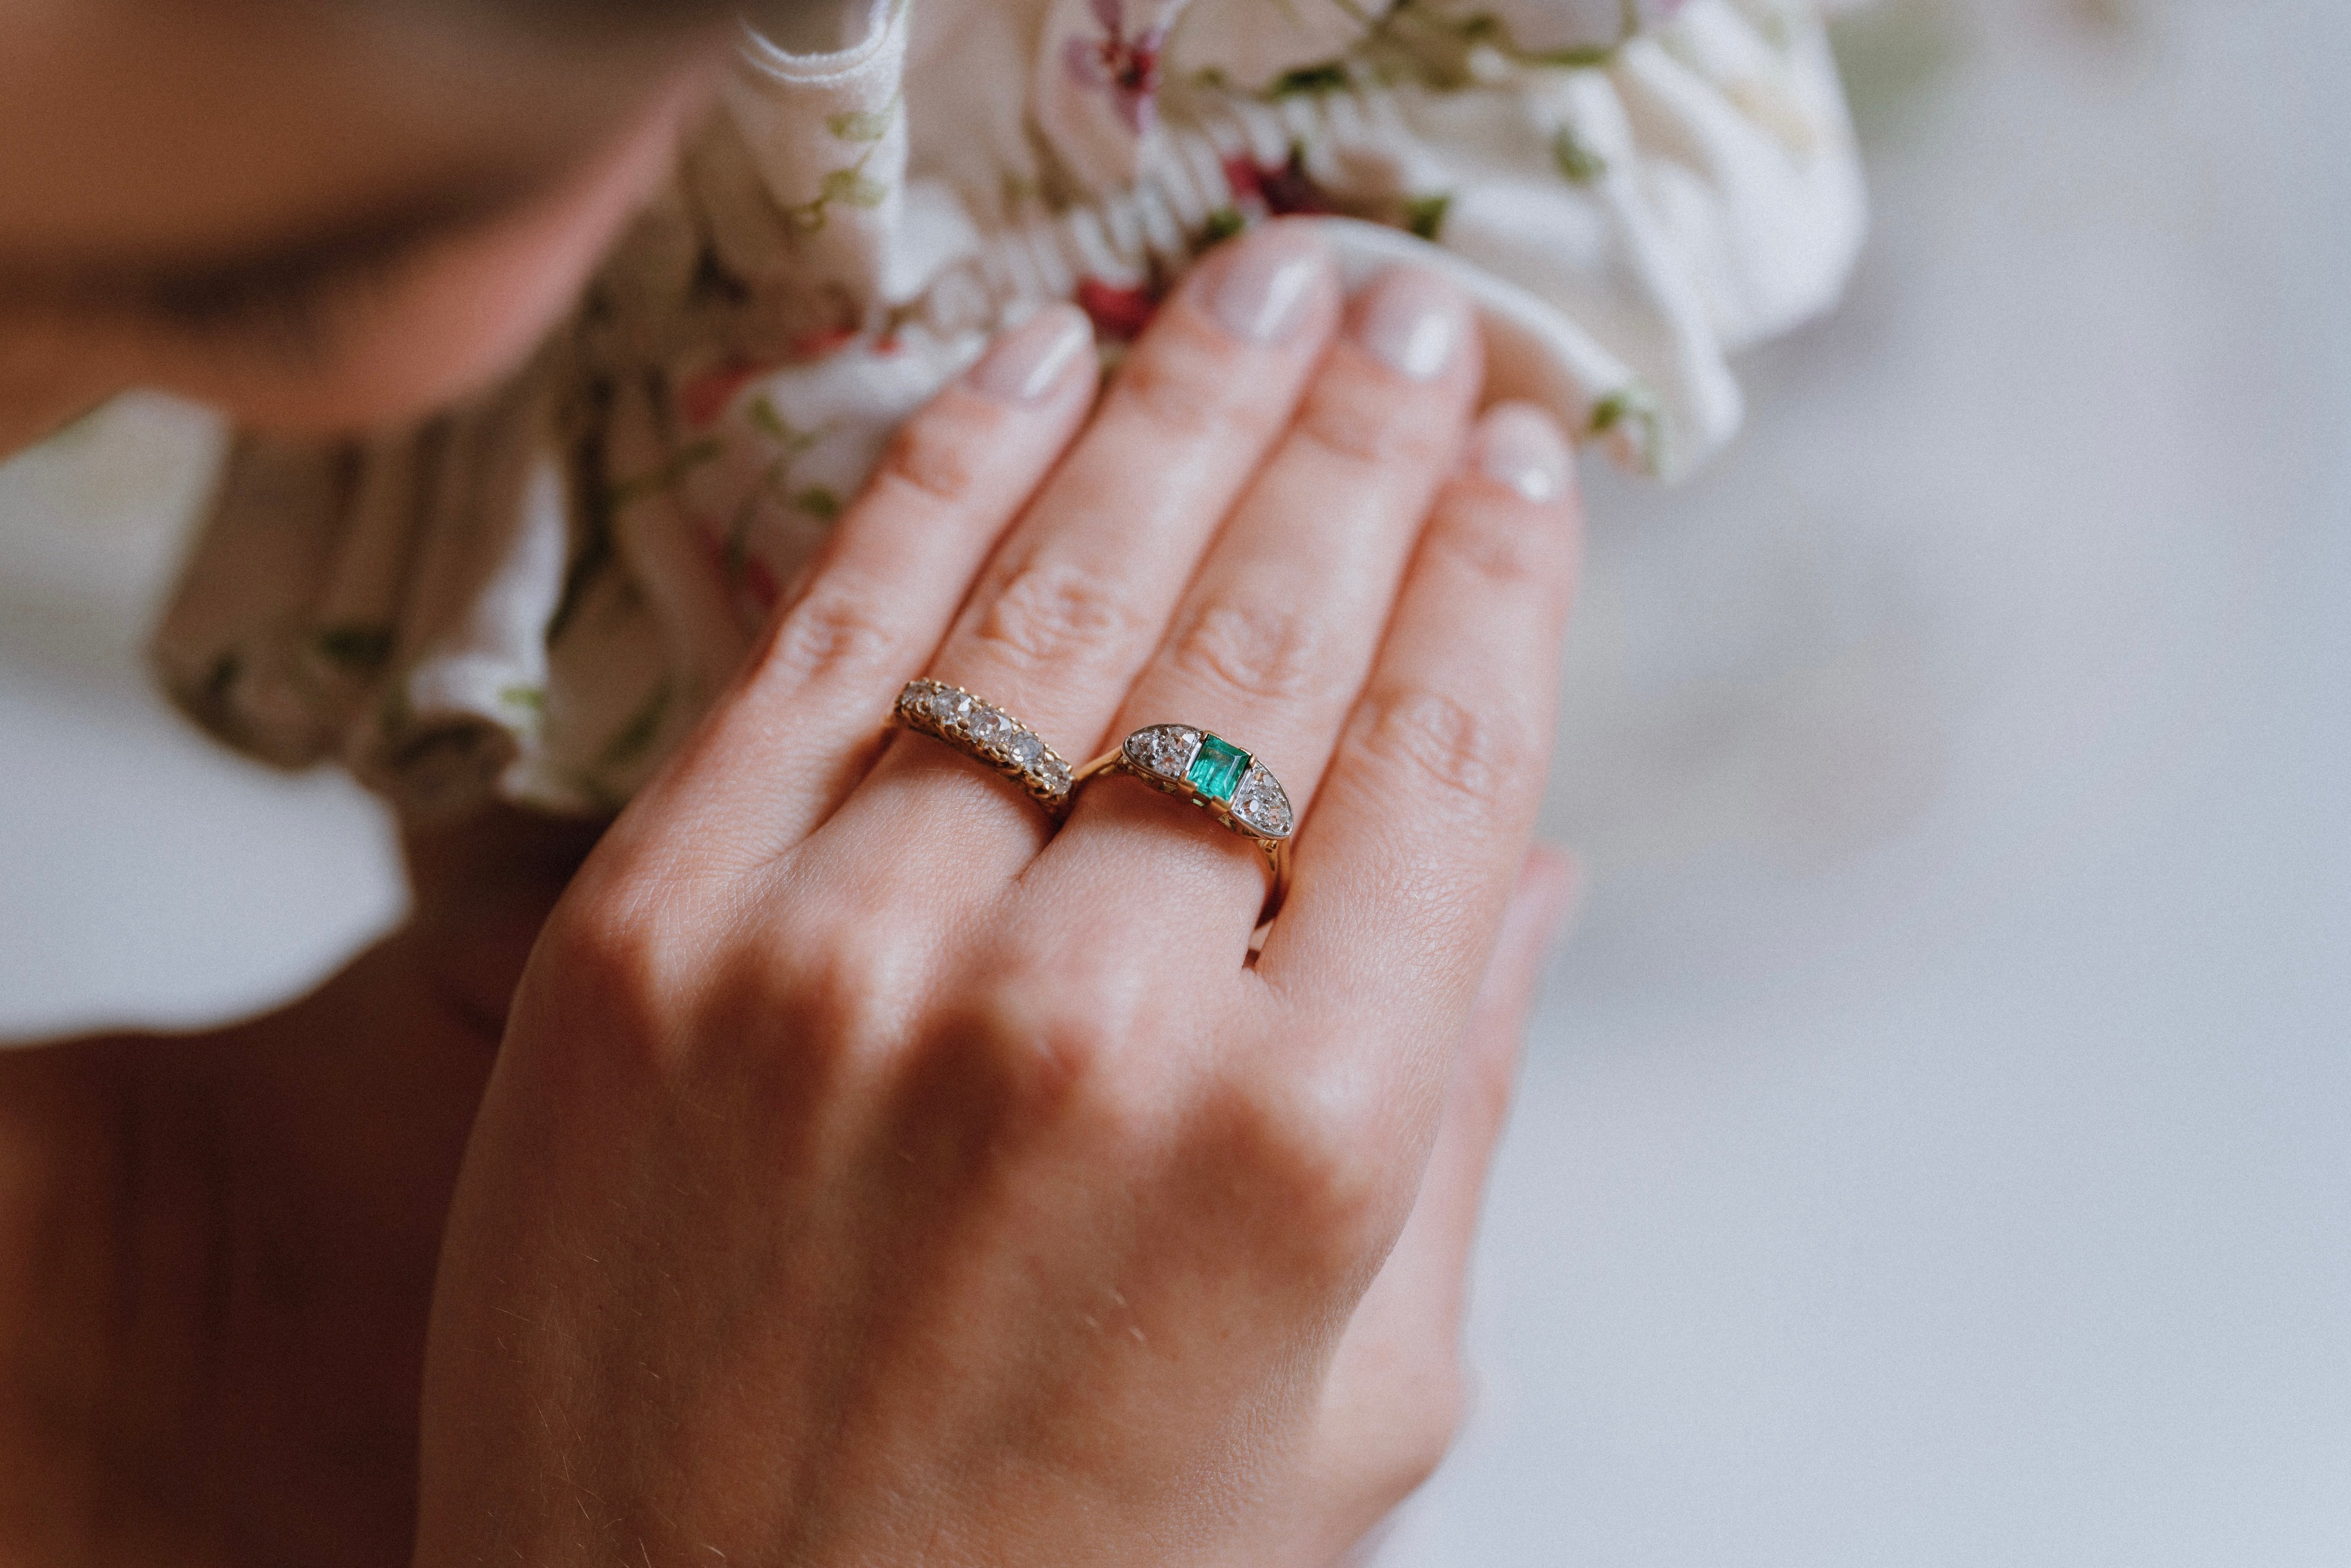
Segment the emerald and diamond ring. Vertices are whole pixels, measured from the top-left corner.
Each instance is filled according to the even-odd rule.
[[[1112,771],[1125,772],[1206,810],[1225,826],[1255,841],[1267,855],[1274,874],[1274,883],[1259,924],[1271,919],[1287,888],[1288,846],[1296,824],[1294,809],[1272,772],[1245,749],[1205,729],[1179,724],[1159,724],[1135,730],[1115,749],[1080,767],[1071,777],[1074,786]]]

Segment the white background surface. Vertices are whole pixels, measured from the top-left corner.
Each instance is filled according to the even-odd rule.
[[[1394,1561],[1435,1568],[2292,1565],[2351,1563],[2351,15],[2325,0],[1892,0],[1844,34],[1874,164],[1877,234],[1843,314],[1745,367],[1755,416],[1738,450],[1690,488],[1665,495],[1595,477],[1593,554],[1549,821],[1589,867],[1586,915],[1553,970],[1494,1197],[1472,1335],[1485,1389],[1470,1434],[1395,1543]],[[130,654],[205,448],[201,422],[150,404],[115,412],[0,476],[0,1030],[214,1018],[292,990],[398,914],[381,820],[337,779],[276,779],[220,756],[160,713]]]

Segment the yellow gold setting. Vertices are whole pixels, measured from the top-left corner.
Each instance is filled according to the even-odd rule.
[[[893,723],[939,740],[1020,786],[1057,821],[1067,810],[1074,779],[1071,769],[1041,738],[1011,716],[957,686],[919,678],[904,685],[893,710]]]
[[[1115,749],[1083,764],[1072,775],[1072,788],[1112,772],[1124,773],[1203,810],[1228,829],[1255,843],[1266,855],[1273,880],[1258,924],[1270,922],[1285,897],[1290,878],[1290,841],[1295,828],[1295,814],[1283,789],[1264,764],[1228,740],[1196,727],[1164,723],[1135,730]]]

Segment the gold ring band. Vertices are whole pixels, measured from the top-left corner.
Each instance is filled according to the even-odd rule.
[[[904,685],[892,711],[894,723],[939,740],[1020,786],[1056,820],[1066,811],[1074,779],[1071,769],[1040,737],[1008,714],[959,687],[919,678]]]
[[[1072,776],[1073,787],[1112,772],[1123,772],[1206,810],[1224,826],[1258,845],[1267,857],[1273,879],[1258,922],[1260,926],[1272,920],[1286,896],[1290,880],[1290,841],[1295,828],[1295,815],[1287,795],[1270,769],[1249,753],[1208,731],[1185,725],[1163,724],[1134,730],[1118,747],[1081,766]]]

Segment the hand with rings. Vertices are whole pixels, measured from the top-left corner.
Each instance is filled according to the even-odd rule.
[[[1429,275],[1393,271],[1348,298],[1310,227],[1278,224],[1221,247],[1176,290],[1101,397],[1084,318],[1054,307],[1013,331],[908,427],[727,697],[602,841],[542,934],[520,988],[451,1212],[427,1357],[418,1563],[1275,1563],[1333,1562],[1435,1464],[1458,1416],[1461,1278],[1533,977],[1565,894],[1557,858],[1530,852],[1578,538],[1569,451],[1545,415],[1514,405],[1475,416],[1480,348],[1465,302]],[[1291,877],[1269,925],[1270,857]]]

